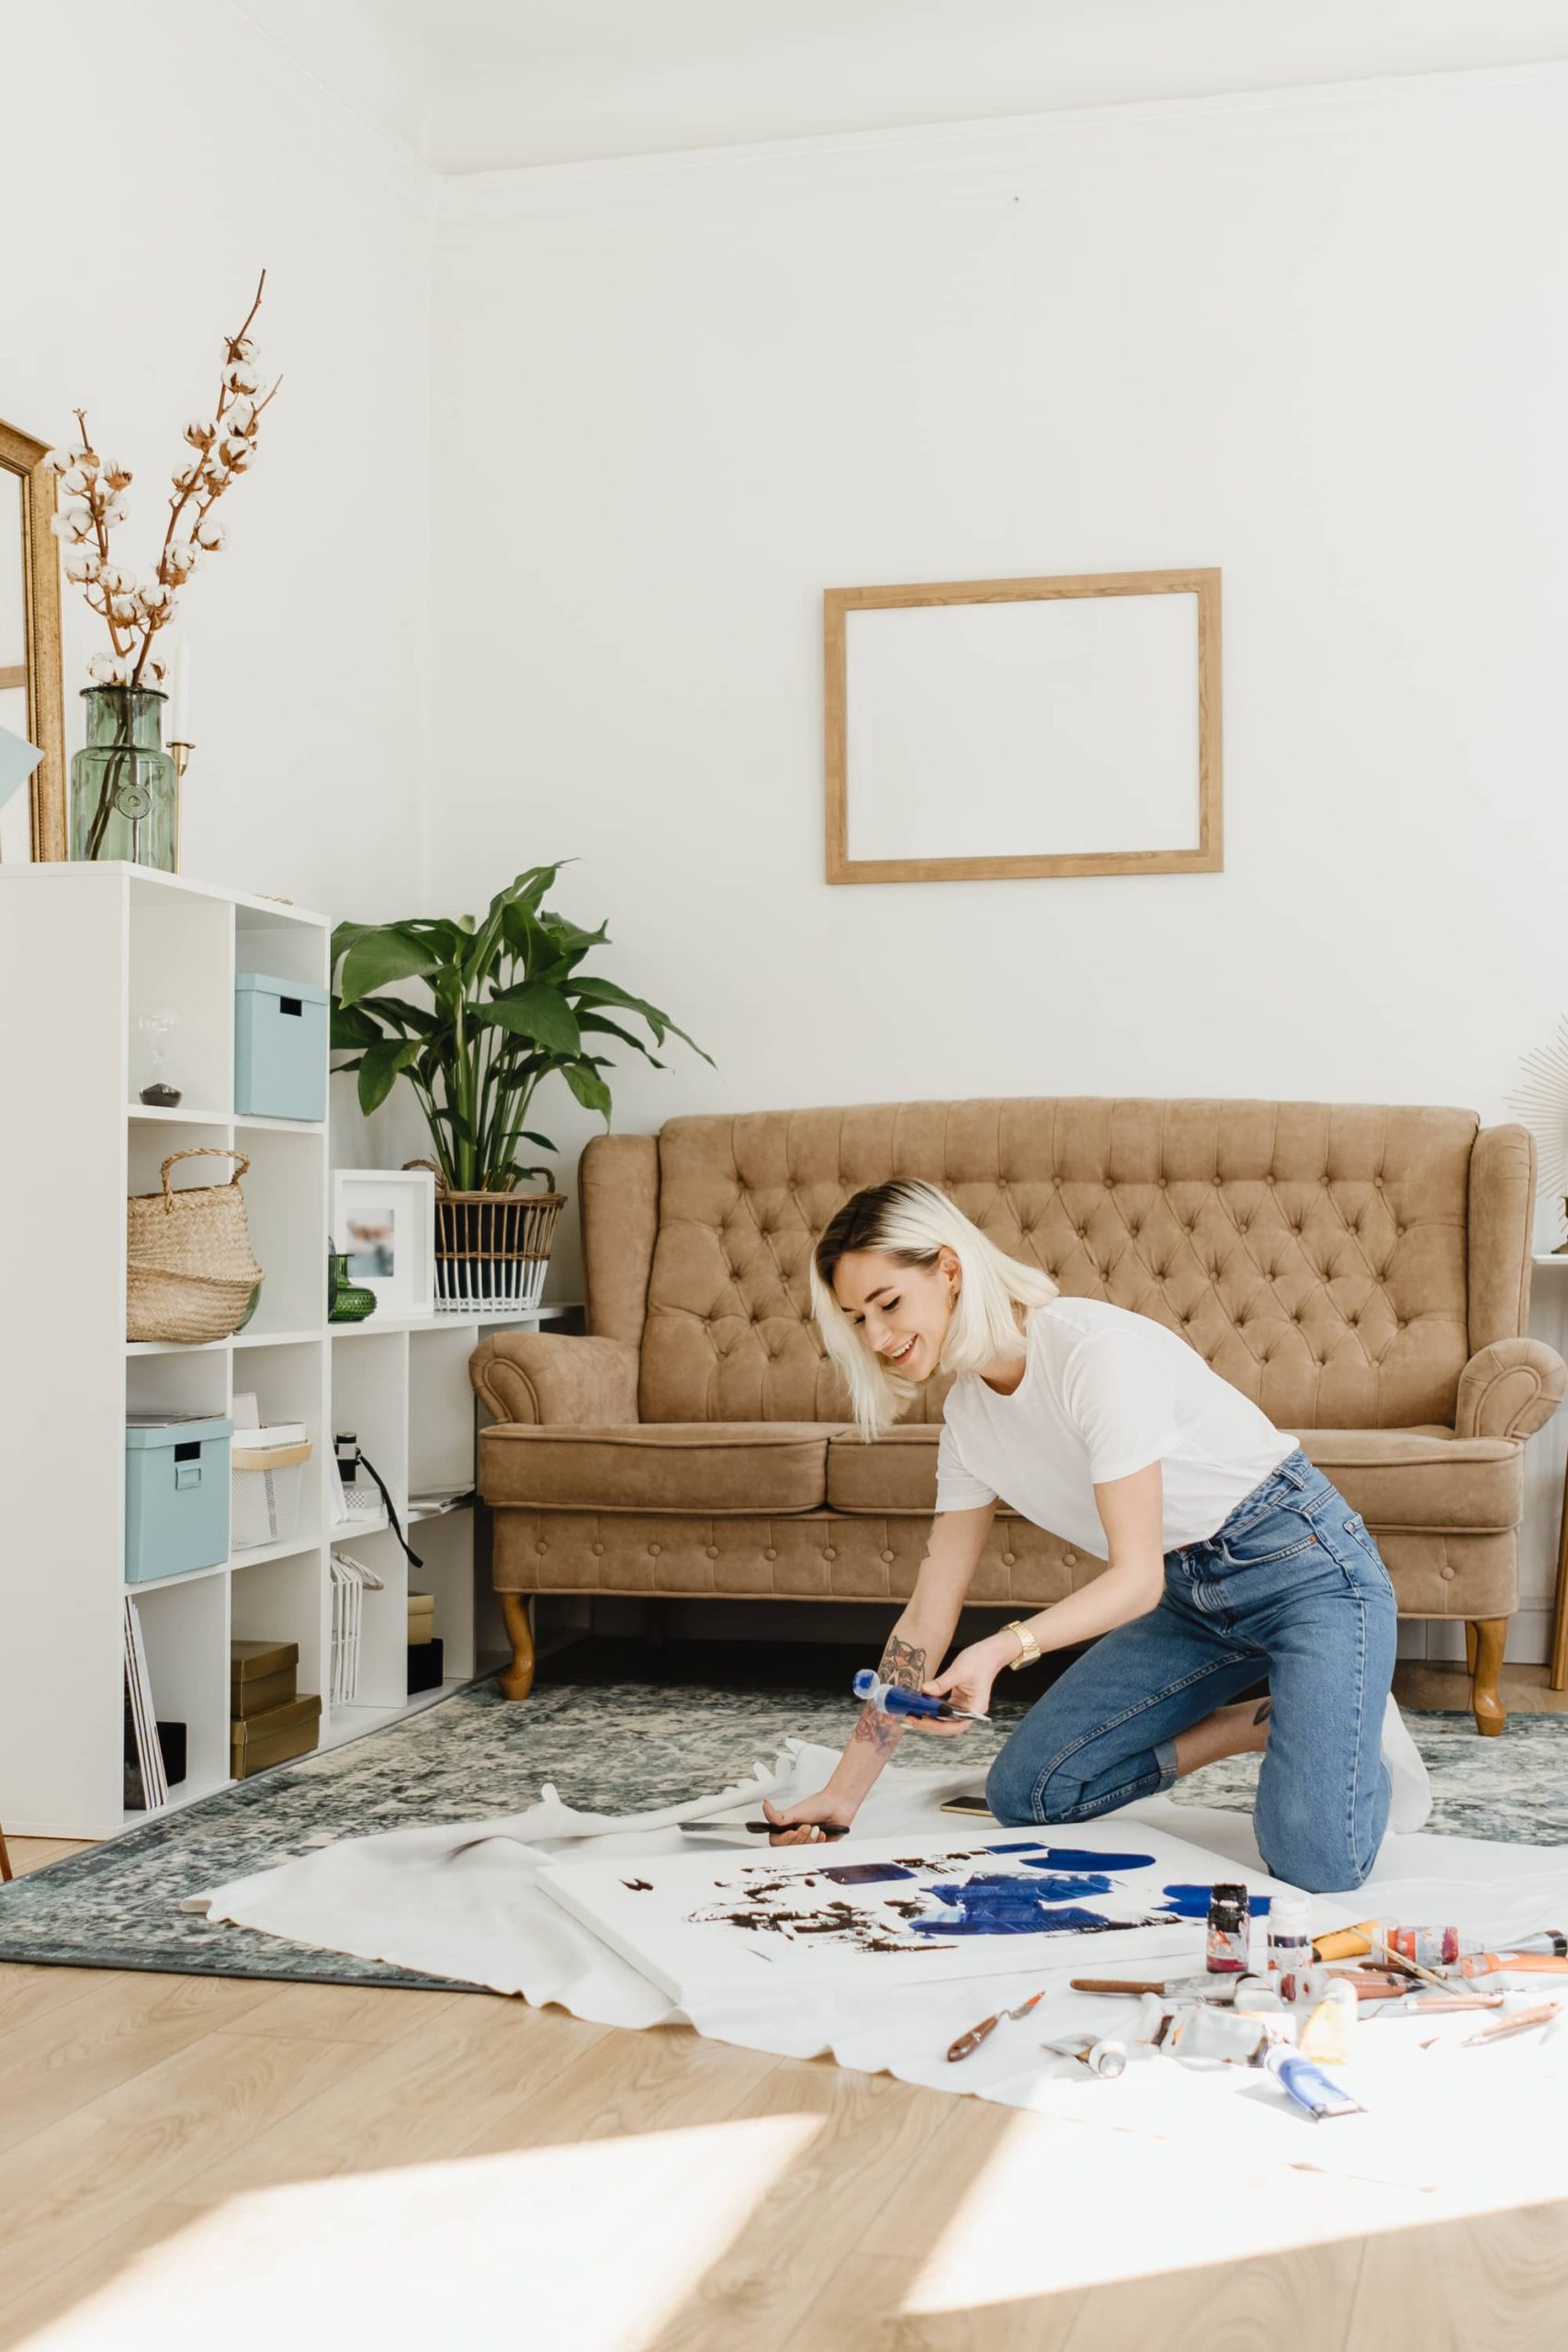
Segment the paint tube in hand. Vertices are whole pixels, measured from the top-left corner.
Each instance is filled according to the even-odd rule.
[[[963,1721],[989,1722],[990,1716],[953,1707],[949,1701],[884,1682],[873,1668],[857,1670],[852,1685],[855,1697],[892,1718],[919,1718],[939,1721]]]

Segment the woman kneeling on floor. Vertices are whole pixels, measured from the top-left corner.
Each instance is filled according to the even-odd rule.
[[[987,1802],[1003,1825],[1077,1823],[1114,1810],[1221,1758],[1261,1753],[1254,1828],[1269,1874],[1310,1892],[1350,1891],[1369,1875],[1386,1828],[1417,1829],[1430,1810],[1426,1773],[1391,1696],[1396,1609],[1388,1572],[1363,1521],[1297,1445],[1176,1335],[1150,1318],[1099,1300],[1064,1296],[1046,1274],[1002,1253],[934,1186],[897,1181],[856,1193],[827,1226],[814,1254],[811,1299],[829,1352],[846,1378],[862,1433],[876,1436],[938,1371],[954,1374],[938,1453],[936,1518],[913,1593],[885,1649],[881,1676],[986,1713],[996,1675],[1054,1650],[1092,1643],[1035,1705],[990,1766]],[[1110,1564],[1083,1589],[963,1649],[939,1672],[1000,1497],[1006,1510]],[[850,1824],[900,1735],[900,1724],[868,1706],[825,1789],[795,1804],[767,1808],[784,1844],[818,1840],[821,1823]],[[1263,1679],[1269,1696],[1237,1702]]]

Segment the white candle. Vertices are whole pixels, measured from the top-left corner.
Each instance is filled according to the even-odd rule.
[[[175,650],[170,684],[169,741],[188,744],[193,741],[189,729],[189,664],[187,645],[182,635]]]

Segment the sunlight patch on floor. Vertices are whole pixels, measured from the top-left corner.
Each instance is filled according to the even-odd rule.
[[[267,2315],[264,2339],[293,2352],[465,2341],[570,2347],[572,2352],[644,2352],[820,2127],[818,2117],[791,2114],[335,2177],[256,2192],[228,2201],[135,2259],[100,2290],[25,2340],[28,2352],[203,2352]]]

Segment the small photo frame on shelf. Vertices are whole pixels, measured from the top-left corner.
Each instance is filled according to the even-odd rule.
[[[333,1233],[334,1249],[346,1254],[349,1280],[375,1292],[380,1314],[390,1317],[419,1317],[434,1311],[434,1175],[429,1170],[340,1169],[333,1171]]]

